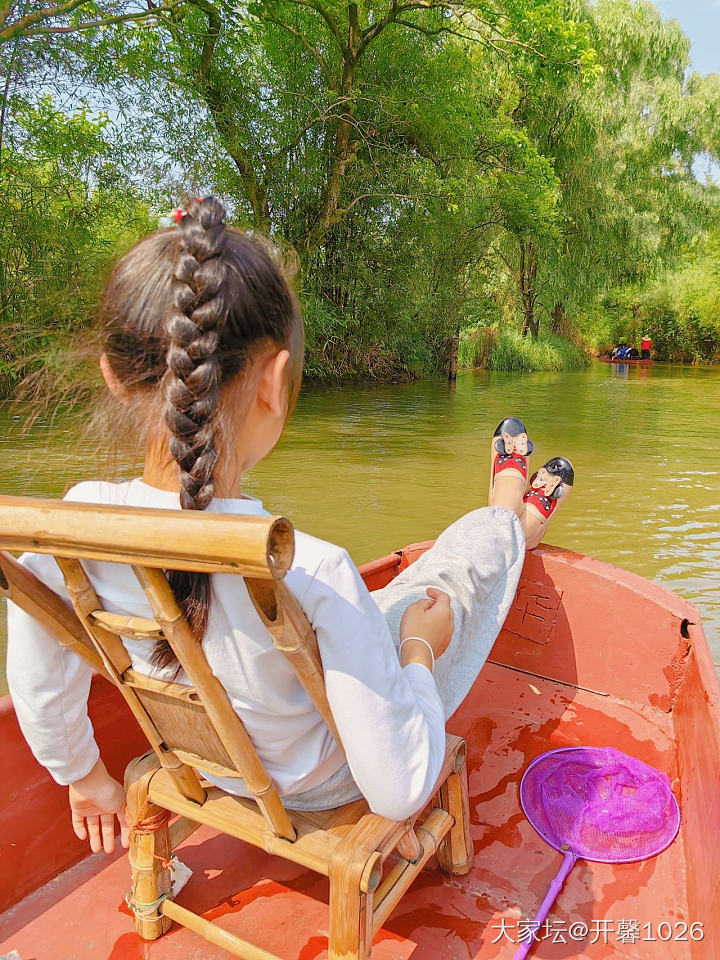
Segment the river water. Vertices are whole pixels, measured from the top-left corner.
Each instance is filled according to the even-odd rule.
[[[245,491],[261,498],[272,512],[287,515],[299,528],[346,546],[357,564],[414,541],[432,538],[457,516],[487,502],[489,438],[502,416],[522,416],[536,444],[533,468],[558,453],[571,458],[576,470],[574,494],[552,521],[548,541],[616,564],[662,584],[700,606],[716,666],[720,661],[720,369],[659,364],[645,369],[596,364],[586,370],[568,373],[506,374],[485,371],[460,375],[455,389],[438,380],[404,385],[306,389],[300,397],[294,418],[276,451],[248,475]],[[108,438],[81,436],[76,425],[58,418],[51,427],[42,421],[23,433],[21,412],[0,411],[0,492],[57,497],[72,483],[92,477],[127,478],[138,474],[138,460],[129,449],[110,450]]]

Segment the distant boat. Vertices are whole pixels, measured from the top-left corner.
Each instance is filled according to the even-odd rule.
[[[541,840],[524,817],[517,793],[522,774],[534,757],[550,749],[581,744],[616,747],[666,772],[680,801],[683,822],[678,838],[662,855],[641,863],[582,863],[567,880],[539,956],[558,957],[712,960],[720,959],[720,912],[717,899],[720,859],[720,690],[698,610],[684,599],[636,575],[573,552],[545,545],[528,553],[515,601],[489,658],[464,703],[448,721],[449,731],[466,737],[475,863],[469,875],[446,877],[437,869],[428,869],[376,933],[376,960],[461,957],[476,960],[509,960],[563,857]],[[0,953],[42,960],[137,960],[149,954],[150,960],[225,960],[229,953],[178,927],[150,945],[140,942],[124,899],[131,881],[127,856],[92,856],[71,830],[66,794],[32,758],[7,698],[0,702],[0,779],[3,795],[0,811]],[[315,960],[327,956],[327,880],[204,826],[176,851],[195,874],[177,900],[263,947],[245,957]],[[147,751],[147,742],[115,688],[98,675],[91,686],[90,711],[104,759],[117,777],[131,758]],[[416,544],[359,568],[370,590],[386,585],[430,545]],[[568,949],[550,950],[556,936],[563,937]]]
[[[636,359],[620,359],[616,358],[612,359],[608,357],[601,356],[597,358],[600,362],[615,364],[628,364],[642,366],[651,366],[655,362],[651,359],[644,359],[640,358]]]

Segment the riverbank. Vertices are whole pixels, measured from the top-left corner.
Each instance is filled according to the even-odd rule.
[[[31,400],[48,407],[65,406],[88,400],[101,386],[97,364],[98,349],[93,348],[92,337],[76,337],[58,340],[13,365],[0,370],[0,401]],[[371,349],[364,345],[345,344],[341,357],[326,344],[320,348],[314,329],[309,325],[305,362],[304,381],[315,386],[372,383],[401,384],[447,373],[445,362],[417,343],[407,343]],[[478,327],[462,332],[459,345],[459,366],[461,370],[483,369],[509,372],[568,371],[583,369],[591,363],[591,356],[582,347],[554,335],[542,335],[537,339],[522,336],[519,331],[507,329],[499,333],[493,327]]]
[[[81,337],[61,339],[11,365],[0,362],[0,402],[35,401],[42,411],[88,403],[102,386],[97,363],[98,349],[92,344],[92,334]],[[527,373],[547,371],[561,373],[586,369],[614,340],[585,346],[545,332],[536,339],[522,336],[519,330],[506,329],[500,332],[488,325],[463,330],[459,340],[458,366],[461,371],[480,370]],[[446,377],[447,371],[447,353],[438,358],[420,345],[401,344],[398,348],[352,349],[347,345],[342,363],[325,351],[319,351],[311,338],[306,351],[304,382],[311,387],[360,386],[364,384],[401,384]],[[653,358],[658,361],[706,367],[720,367],[717,350],[707,357],[688,350],[687,355],[678,348],[673,353],[653,348]]]

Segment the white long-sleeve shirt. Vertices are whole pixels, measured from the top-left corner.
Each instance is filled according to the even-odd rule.
[[[398,820],[410,815],[428,799],[440,770],[445,750],[445,713],[431,672],[418,663],[401,667],[386,621],[344,549],[297,531],[295,558],[285,582],[303,608],[316,633],[324,669],[327,694],[353,777],[374,812]],[[202,648],[214,673],[222,683],[282,796],[301,793],[328,779],[342,765],[344,757],[283,654],[276,650],[253,605],[242,578],[234,575],[213,575],[209,620]],[[8,604],[8,681],[21,729],[36,758],[61,785],[85,777],[100,756],[87,710],[91,668],[20,609]],[[151,618],[152,612],[130,569],[120,564],[85,562],[84,566],[106,610]],[[179,509],[179,496],[135,480],[122,483],[84,482],[71,489],[65,500],[132,506]],[[60,596],[68,597],[59,568],[52,557],[25,553],[20,561]],[[254,515],[266,513],[260,500],[245,498],[212,500],[209,512]],[[149,664],[153,644],[125,639],[134,669],[164,679],[171,677]],[[211,778],[234,794],[247,795],[242,780]]]

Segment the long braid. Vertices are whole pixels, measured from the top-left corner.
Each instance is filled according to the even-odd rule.
[[[175,266],[171,290],[171,305],[165,318],[169,344],[166,358],[167,370],[163,382],[165,401],[165,421],[170,433],[170,450],[180,469],[180,500],[182,509],[201,510],[207,507],[214,495],[214,470],[217,460],[214,417],[218,406],[221,371],[218,348],[228,314],[227,269],[221,258],[225,236],[225,207],[213,196],[201,200],[191,200],[179,225],[181,247]],[[209,611],[210,579],[208,575],[175,570],[167,572],[170,585],[196,637],[201,640],[206,630]],[[156,643],[151,660],[159,668],[178,664],[170,644],[164,640]]]
[[[229,308],[225,294],[227,269],[221,258],[225,233],[225,208],[215,197],[209,198],[189,201],[187,212],[179,224],[181,250],[177,260],[172,287],[172,303],[166,319],[166,328],[170,342],[167,354],[167,371],[164,382],[166,403],[165,419],[171,435],[170,451],[180,467],[181,505],[183,509],[203,509],[212,501],[214,490],[214,470],[217,460],[213,420],[218,405],[221,371],[217,351]]]

